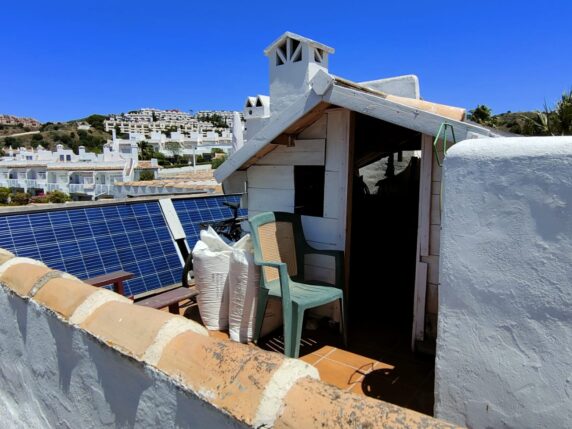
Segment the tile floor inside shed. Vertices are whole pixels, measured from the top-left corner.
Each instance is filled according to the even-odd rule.
[[[347,348],[342,347],[341,335],[326,324],[319,324],[316,330],[304,330],[300,353],[300,359],[316,367],[322,380],[344,390],[378,399],[433,416],[434,390],[434,356],[411,353],[408,332],[400,332],[397,328],[379,323],[357,322],[350,327],[349,336],[350,342]],[[258,345],[263,349],[283,353],[283,337],[280,329],[261,339]],[[181,307],[181,312],[184,316],[200,322],[197,306],[189,303]],[[210,331],[211,336],[223,339],[230,339],[227,331]]]

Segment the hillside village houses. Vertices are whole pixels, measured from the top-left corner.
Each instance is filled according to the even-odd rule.
[[[211,191],[217,187],[215,182],[199,180],[195,189],[186,176],[182,184],[173,179],[166,184],[159,181],[138,183],[141,171],[150,171],[156,179],[160,168],[155,158],[149,161],[138,160],[143,142],[152,146],[153,150],[169,157],[176,155],[187,155],[195,166],[197,155],[210,154],[214,148],[228,154],[232,149],[232,128],[213,127],[213,123],[201,121],[196,118],[217,115],[232,127],[236,112],[218,111],[201,111],[195,116],[175,110],[168,111],[147,108],[119,116],[114,116],[105,121],[105,127],[112,135],[103,148],[103,154],[88,153],[82,145],[77,153],[60,145],[52,152],[40,146],[36,149],[18,148],[5,150],[5,156],[0,159],[0,186],[24,191],[33,194],[50,192],[56,190],[69,194],[75,199],[97,199],[101,197],[119,197],[129,195],[149,195],[175,193],[187,193],[205,189]],[[77,129],[90,130],[91,126],[84,121],[76,123]],[[127,134],[127,138],[117,138],[117,128]],[[177,128],[167,136],[165,130]]]
[[[102,154],[88,153],[82,145],[77,154],[59,144],[53,152],[45,149],[40,145],[36,150],[21,148],[15,150],[9,147],[5,156],[0,159],[0,186],[18,189],[32,194],[49,192],[57,190],[76,197],[93,199],[106,195],[113,195],[115,182],[137,181],[142,170],[152,171],[155,177],[159,168],[157,160],[145,161],[139,160],[137,143],[133,142],[124,142],[114,141],[104,145]]]

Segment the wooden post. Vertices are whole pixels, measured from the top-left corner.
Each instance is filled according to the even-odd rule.
[[[430,214],[431,198],[432,172],[433,148],[433,136],[422,134],[422,153],[420,171],[418,232],[417,241],[416,269],[414,299],[412,337],[411,344],[412,350],[415,350],[415,341],[423,341],[424,337],[426,296],[427,282],[427,264],[422,262],[422,258],[429,255]]]

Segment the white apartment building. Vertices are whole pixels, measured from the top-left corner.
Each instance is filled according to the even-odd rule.
[[[152,131],[148,133],[142,132],[129,132],[129,139],[119,139],[115,137],[115,130],[112,130],[113,139],[107,142],[112,145],[114,141],[118,144],[125,145],[134,142],[138,145],[144,141],[153,146],[154,151],[159,152],[170,158],[175,154],[182,155],[198,155],[211,152],[214,147],[222,150],[228,154],[232,148],[232,134],[229,130],[220,132],[212,131],[194,131],[187,133],[181,131],[171,132],[169,137],[159,131]]]
[[[230,111],[199,111],[196,115],[176,110],[164,110],[144,108],[137,111],[119,115],[113,115],[103,123],[107,132],[115,129],[122,133],[139,133],[148,134],[154,132],[166,132],[175,129],[180,132],[189,134],[195,132],[205,134],[209,132],[220,132],[229,131],[233,125],[233,118],[234,112]],[[215,127],[212,123],[199,120],[208,115],[217,115],[223,118],[228,127]]]
[[[7,151],[7,155],[0,159],[0,187],[5,187],[17,189],[34,194],[39,194],[58,190],[70,195],[75,199],[95,199],[101,196],[114,196],[114,183],[138,180],[141,170],[152,170],[156,178],[159,167],[156,160],[142,161],[138,160],[138,148],[137,143],[129,141],[125,142],[115,141],[104,145],[102,154],[86,152],[85,148],[81,145],[77,154],[59,144],[54,152],[45,149],[40,146],[35,150],[22,148],[15,150],[11,148]]]

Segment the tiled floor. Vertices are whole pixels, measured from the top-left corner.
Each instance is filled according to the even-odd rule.
[[[337,330],[323,324],[315,330],[304,330],[300,353],[300,359],[316,367],[322,380],[348,391],[382,400],[427,414],[433,415],[434,375],[434,357],[414,354],[410,350],[408,332],[399,332],[395,327],[381,326],[373,326],[369,322],[354,326],[350,330],[348,351],[341,347],[341,337]],[[283,338],[280,331],[275,332],[260,340],[259,346],[264,349],[283,353]],[[181,308],[181,313],[194,320],[200,321],[197,306],[188,305]],[[229,339],[227,332],[209,331],[212,336],[223,339]]]

